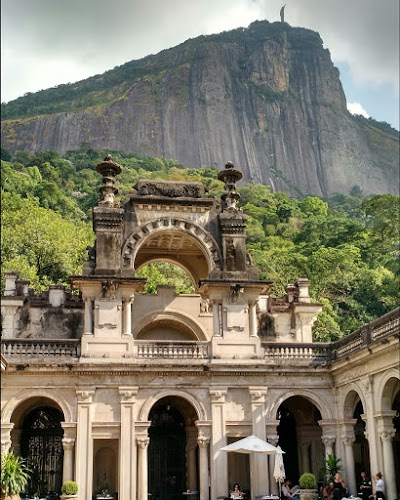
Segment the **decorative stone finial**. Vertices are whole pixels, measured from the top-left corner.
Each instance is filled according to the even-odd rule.
[[[118,193],[118,189],[116,187],[116,176],[121,173],[122,167],[118,164],[114,162],[112,156],[108,154],[103,161],[96,166],[96,171],[102,175],[103,175],[103,186],[99,190],[101,194],[101,198],[98,204],[104,205],[108,205],[113,206],[115,199],[115,195]]]
[[[225,186],[224,187],[226,192],[221,196],[226,208],[236,209],[237,202],[240,197],[239,193],[236,192],[236,182],[241,179],[243,175],[241,171],[236,169],[232,162],[227,162],[223,171],[219,172],[218,179],[224,182]]]

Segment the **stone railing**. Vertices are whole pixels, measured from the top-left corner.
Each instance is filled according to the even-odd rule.
[[[148,341],[136,341],[135,344],[137,346],[138,358],[155,359],[208,359],[209,355],[209,342],[170,342]]]
[[[329,364],[361,349],[379,342],[394,335],[400,336],[400,308],[398,308],[371,322],[335,343],[312,343],[308,344],[290,343],[262,342],[265,352],[264,361],[266,365],[270,365],[321,366]],[[80,357],[81,339],[65,339],[57,340],[35,339],[3,339],[1,345],[1,352],[6,359],[15,363],[28,363],[34,360],[41,363],[74,361]],[[135,341],[136,357],[142,359],[187,359],[208,360],[210,356],[210,343],[190,341],[185,342]]]
[[[327,343],[300,344],[276,343],[264,343],[265,357],[267,364],[291,365],[295,364],[296,366],[303,365],[326,365],[330,363],[332,358],[332,345]]]
[[[339,359],[346,356],[351,353],[381,340],[386,337],[393,335],[400,335],[400,309],[399,307],[367,324],[340,340],[332,344],[333,350],[333,359]]]
[[[45,359],[78,358],[80,357],[80,347],[81,343],[80,339],[47,340],[35,339],[3,339],[1,346],[1,352],[6,358],[14,361],[18,358],[27,362],[32,359],[35,358]]]

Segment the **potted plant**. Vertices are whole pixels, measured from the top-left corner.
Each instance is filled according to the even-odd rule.
[[[77,499],[78,486],[76,482],[74,481],[68,480],[70,481],[66,481],[62,484],[61,493],[62,491],[61,500],[68,500]]]
[[[320,473],[325,481],[329,484],[329,483],[333,482],[333,479],[336,473],[342,471],[341,459],[336,456],[332,454],[328,454],[324,460],[324,464],[320,471]]]
[[[26,489],[30,478],[30,471],[26,464],[26,460],[18,456],[15,456],[13,450],[2,455],[1,460],[1,496],[2,500],[15,500],[20,499],[20,493]]]
[[[317,482],[314,474],[310,473],[303,473],[299,479],[300,493],[300,500],[318,500]]]

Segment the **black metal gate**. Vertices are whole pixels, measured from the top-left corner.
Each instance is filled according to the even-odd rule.
[[[63,434],[63,430],[61,426],[61,421],[63,421],[63,414],[55,408],[42,406],[33,410],[24,418],[23,429],[21,437],[21,453],[23,457],[27,458],[29,466],[32,471],[31,479],[29,485],[29,493],[44,496],[49,492],[60,492],[62,480],[63,454],[62,440]]]
[[[152,422],[149,432],[150,442],[148,456],[149,486],[149,491],[152,495],[152,500],[165,500],[182,499],[182,492],[186,490],[186,466],[185,449],[186,443],[185,422],[183,417],[180,412],[168,405],[161,405],[154,408],[150,413],[149,418]]]

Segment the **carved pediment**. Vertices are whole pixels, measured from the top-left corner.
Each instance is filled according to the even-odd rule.
[[[199,182],[187,183],[188,182],[164,181],[158,181],[140,180],[134,187],[140,196],[159,196],[173,198],[179,197],[202,198],[205,192],[205,188],[203,184]]]

